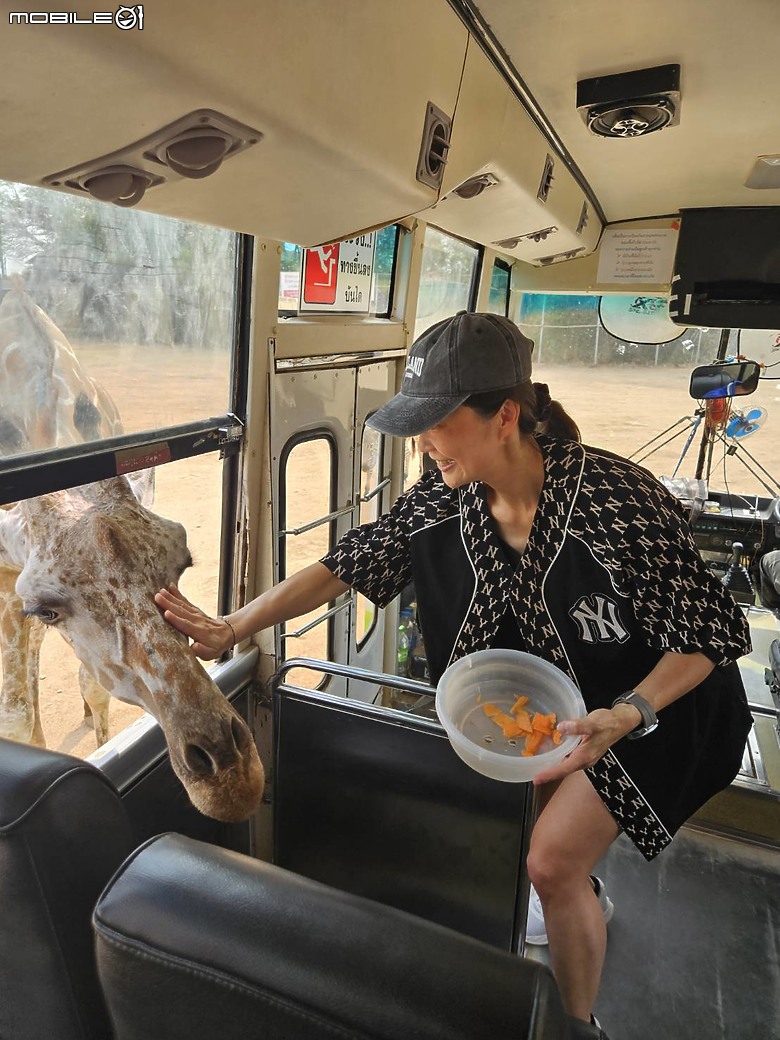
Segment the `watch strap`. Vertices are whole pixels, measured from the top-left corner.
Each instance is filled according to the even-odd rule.
[[[642,722],[637,727],[627,735],[628,739],[639,739],[651,733],[658,725],[658,718],[654,710],[647,700],[634,690],[630,690],[613,700],[612,708],[620,704],[631,704],[640,712]]]

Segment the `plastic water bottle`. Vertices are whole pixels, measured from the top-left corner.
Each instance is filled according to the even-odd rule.
[[[412,640],[412,616],[411,611],[406,609],[401,611],[397,642],[397,674],[401,676],[407,676],[409,672],[409,658]]]

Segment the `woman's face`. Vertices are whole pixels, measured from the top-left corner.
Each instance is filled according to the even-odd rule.
[[[419,452],[427,452],[440,471],[446,484],[452,488],[475,481],[488,481],[500,455],[500,430],[501,424],[499,416],[485,418],[468,406],[462,405],[440,423],[417,437]]]

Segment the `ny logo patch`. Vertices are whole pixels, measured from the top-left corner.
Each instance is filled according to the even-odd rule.
[[[629,633],[621,623],[617,603],[610,598],[601,594],[582,596],[568,613],[578,625],[580,638],[587,643],[618,641],[620,644],[629,638]]]

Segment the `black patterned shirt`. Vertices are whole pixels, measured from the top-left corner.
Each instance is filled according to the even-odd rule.
[[[734,600],[701,560],[677,500],[646,470],[612,454],[571,441],[539,437],[538,442],[544,458],[544,482],[528,543],[516,568],[507,558],[488,507],[484,485],[477,482],[450,490],[437,471],[428,472],[377,521],[348,532],[322,561],[337,577],[382,607],[414,579],[419,618],[433,684],[450,663],[469,653],[495,646],[498,632],[506,633],[507,611],[515,615],[521,646],[560,667],[577,683],[589,710],[604,707],[647,675],[666,651],[704,653],[718,666],[701,686],[662,711],[660,728],[641,741],[620,741],[588,773],[615,817],[649,859],[667,844],[674,830],[713,793],[730,782],[739,767],[749,715],[734,660],[751,651],[747,623]],[[655,750],[676,760],[676,769],[664,775],[661,757]],[[729,748],[705,747],[709,739],[725,741]],[[736,726],[731,741],[725,729]]]

